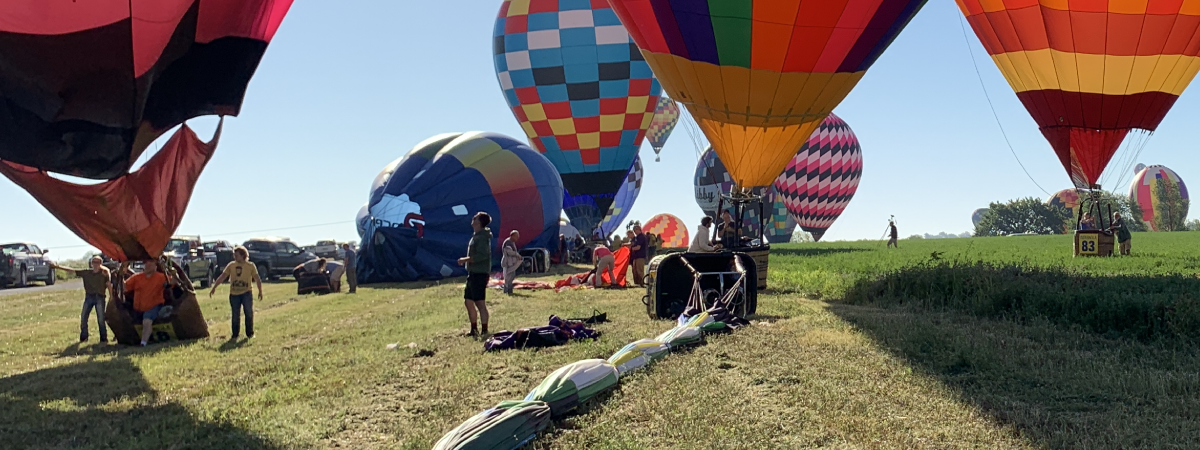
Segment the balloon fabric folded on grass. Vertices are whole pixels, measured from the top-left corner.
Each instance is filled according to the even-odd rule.
[[[552,416],[557,417],[567,414],[583,403],[601,393],[617,386],[619,377],[616,367],[602,359],[588,359],[566,365],[555,371],[546,378],[525,397],[525,401],[544,401],[550,406]]]
[[[546,403],[538,401],[505,401],[472,417],[442,437],[434,446],[433,450],[511,450],[519,448],[527,444],[550,424],[550,408]]]
[[[549,317],[549,324],[545,326],[522,328],[515,331],[504,330],[494,334],[484,343],[484,351],[491,351],[515,349],[552,347],[565,344],[571,340],[598,339],[602,332],[586,327],[582,321],[572,321],[562,319],[555,315]]]
[[[642,339],[626,345],[611,356],[607,361],[617,368],[619,376],[624,376],[629,372],[646,366],[664,357],[669,354],[669,347],[664,343],[651,339]]]

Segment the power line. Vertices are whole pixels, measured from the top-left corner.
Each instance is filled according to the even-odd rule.
[[[1027,177],[1046,195],[1050,195],[1030,174],[1017,155],[1004,129],[988,93],[970,44],[970,41],[965,28],[965,20],[962,15],[959,15],[960,25],[968,51],[982,89],[996,122],[1005,141],[1012,154]]]

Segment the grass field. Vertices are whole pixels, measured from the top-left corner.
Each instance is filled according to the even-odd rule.
[[[781,245],[771,254],[771,292],[760,297],[755,325],[660,362],[647,371],[623,379],[619,389],[581,414],[559,422],[535,442],[534,448],[640,449],[645,448],[1073,448],[1200,448],[1200,355],[1196,320],[1200,233],[1137,234],[1132,258],[1071,259],[1069,236],[901,241],[901,249],[888,251],[878,242]],[[355,296],[295,297],[293,284],[268,284],[266,300],[256,304],[256,338],[229,342],[228,305],[223,296],[201,301],[213,338],[140,349],[93,343],[77,345],[80,291],[0,296],[0,449],[116,448],[127,449],[198,448],[300,449],[320,448],[424,449],[464,419],[502,400],[519,398],[557,367],[580,359],[607,356],[628,342],[663,332],[671,323],[647,320],[638,290],[527,292],[509,298],[490,293],[493,331],[543,324],[549,315],[584,316],[599,308],[614,321],[596,326],[606,334],[599,340],[537,351],[481,352],[481,342],[466,337],[460,281],[365,287]],[[415,357],[421,349],[434,351],[433,356]]]

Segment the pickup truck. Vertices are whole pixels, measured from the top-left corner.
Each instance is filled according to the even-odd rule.
[[[244,242],[243,246],[248,250],[250,262],[256,265],[260,276],[264,279],[275,280],[282,276],[290,276],[294,267],[317,257],[314,253],[305,251],[290,240],[285,238],[269,237],[251,239]]]
[[[54,270],[50,265],[51,261],[46,255],[49,251],[41,249],[36,245],[28,243],[10,243],[0,245],[0,282],[0,288],[12,285],[23,287],[34,281],[43,281],[48,285],[54,285],[56,280]]]
[[[215,253],[206,253],[199,236],[173,236],[169,241],[163,253],[182,267],[190,280],[200,282],[200,288],[208,288],[215,279],[218,271]]]
[[[340,247],[335,240],[323,240],[317,242],[312,251],[317,257],[323,257],[329,259],[337,259]]]

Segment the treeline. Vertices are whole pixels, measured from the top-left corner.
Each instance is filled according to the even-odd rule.
[[[1060,205],[1053,205],[1036,198],[1029,197],[1010,201],[991,203],[974,230],[974,236],[998,236],[1018,234],[1053,234],[1074,233],[1079,218],[1070,209]],[[1177,184],[1167,178],[1156,183],[1157,194],[1155,198],[1153,227],[1160,231],[1177,231],[1200,230],[1200,220],[1186,221],[1189,200],[1183,199]],[[1126,226],[1133,232],[1149,231],[1149,227],[1143,220],[1143,208],[1137,201],[1127,196],[1101,191],[1095,201],[1088,194],[1081,195],[1081,208],[1084,213],[1090,212],[1097,216],[1097,226],[1109,224],[1112,216],[1119,213],[1125,218]]]

